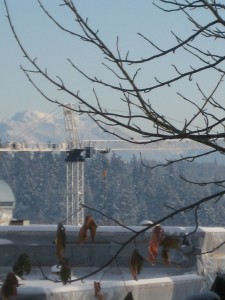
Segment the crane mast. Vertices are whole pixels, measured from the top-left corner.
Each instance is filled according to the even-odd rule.
[[[84,211],[81,206],[84,202],[84,161],[85,159],[84,154],[85,148],[82,147],[77,129],[73,108],[71,103],[64,107],[64,115],[65,129],[67,148],[65,161],[66,163],[66,210],[67,224],[78,226],[82,226],[84,219]]]

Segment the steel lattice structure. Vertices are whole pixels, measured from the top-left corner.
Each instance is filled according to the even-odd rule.
[[[81,204],[84,204],[84,170],[85,152],[85,148],[82,147],[78,133],[73,108],[71,104],[68,104],[64,109],[65,130],[67,147],[68,147],[67,156],[65,160],[67,165],[66,168],[67,176],[66,199],[66,203],[67,223],[72,225],[81,226],[84,221],[84,211]]]
[[[66,212],[67,224],[72,224],[77,226],[81,226],[83,224],[84,218],[84,211],[82,208],[82,204],[84,204],[84,164],[85,163],[77,161],[79,162],[67,162],[66,170],[67,174],[67,184],[66,191],[67,189],[66,200]]]

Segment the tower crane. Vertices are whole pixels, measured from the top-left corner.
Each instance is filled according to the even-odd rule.
[[[84,165],[85,159],[90,158],[95,152],[106,153],[110,151],[177,151],[182,152],[190,150],[204,150],[208,148],[207,145],[203,145],[189,140],[182,140],[162,141],[146,144],[145,141],[138,140],[134,143],[129,143],[128,141],[120,140],[80,140],[73,107],[71,103],[64,106],[64,120],[66,143],[56,144],[42,144],[19,142],[0,143],[0,152],[66,152],[66,156],[65,160],[66,164],[66,212],[67,224],[79,226],[83,224],[84,218],[84,210],[81,208],[84,203]],[[217,142],[224,144],[224,140],[221,139]]]
[[[79,226],[83,224],[84,218],[84,212],[82,208],[81,210],[81,205],[84,204],[84,172],[85,148],[81,144],[76,124],[74,115],[71,104],[69,104],[64,107],[64,117],[65,127],[66,141],[68,149],[66,152],[66,160],[65,158],[66,166],[66,184],[67,182],[66,191],[66,209],[67,223]]]

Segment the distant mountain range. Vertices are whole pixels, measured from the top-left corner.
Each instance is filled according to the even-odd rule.
[[[5,120],[0,120],[0,135],[1,143],[5,143],[10,141],[14,142],[39,143],[61,143],[66,141],[65,132],[65,128],[63,115],[55,115],[37,111],[23,111],[21,112],[17,112],[12,118]],[[96,139],[103,139],[106,135],[91,119],[83,115],[75,116],[75,120],[77,127],[78,134],[81,140]]]
[[[0,120],[0,144],[7,144],[8,142],[19,143],[26,143],[30,144],[34,143],[39,144],[48,144],[46,143],[58,144],[66,142],[64,118],[62,110],[52,114],[36,111],[27,111],[17,112],[12,118],[5,120]],[[118,138],[102,131],[87,115],[75,115],[75,121],[80,141],[87,140],[117,140]],[[142,156],[159,161],[167,159],[172,160],[180,157],[180,153],[184,156],[189,156],[199,154],[202,150],[188,150],[184,152],[176,151],[176,149],[171,149],[169,148],[163,151],[158,150],[142,152]],[[219,163],[224,163],[224,157],[218,154],[202,157],[201,162],[213,161],[215,160]],[[134,154],[139,155],[139,151],[120,151],[119,155],[127,158],[132,156]]]

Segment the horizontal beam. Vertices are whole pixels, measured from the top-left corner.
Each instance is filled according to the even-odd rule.
[[[66,143],[42,144],[40,143],[8,142],[0,144],[0,152],[63,152],[70,151],[74,149],[83,149],[86,147],[92,147],[99,152],[108,150],[115,151],[158,151],[179,150],[181,151],[206,149],[210,147],[203,144],[195,142],[190,140],[185,139],[183,140],[178,140],[154,141],[147,143],[146,140],[138,140],[129,142],[122,140],[83,140],[80,144],[71,146]],[[218,144],[225,147],[225,143],[224,139],[222,139],[217,141]]]

